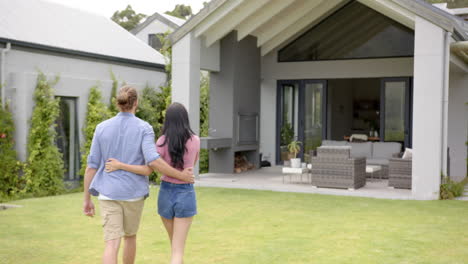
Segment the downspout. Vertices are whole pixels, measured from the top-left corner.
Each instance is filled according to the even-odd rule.
[[[448,176],[448,131],[448,114],[449,92],[449,76],[450,58],[452,33],[447,31],[445,35],[444,58],[444,66],[443,79],[442,88],[443,86],[442,95],[442,129],[441,133],[442,141],[442,150],[441,154],[442,162],[441,161],[443,175]]]
[[[6,48],[0,49],[0,78],[1,96],[2,108],[5,109],[5,79],[6,81],[5,75],[6,69],[5,71],[6,63],[5,64],[6,57],[6,53],[11,50],[11,44],[9,41],[6,45]]]

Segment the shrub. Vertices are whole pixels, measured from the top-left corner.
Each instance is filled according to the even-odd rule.
[[[453,199],[462,195],[464,190],[464,182],[456,182],[452,180],[447,177],[443,177],[443,182],[440,187],[440,199],[444,200],[447,199]]]
[[[162,94],[152,87],[146,86],[143,90],[140,97],[139,102],[139,106],[137,110],[136,116],[145,121],[149,123],[153,128],[156,138],[160,134],[162,126],[164,119],[164,113],[166,108],[166,104]],[[150,181],[154,182],[158,185],[160,181],[160,177],[158,173],[154,172],[149,176]]]
[[[112,116],[117,114],[119,111],[116,104],[116,97],[118,86],[118,81],[115,75],[112,71],[110,71],[112,82],[112,86],[110,98],[109,107],[109,111]]]
[[[200,137],[204,137],[209,136],[209,99],[210,101],[209,93],[209,89],[210,81],[209,76],[202,73],[201,77],[200,86]],[[209,169],[209,151],[205,149],[201,149],[200,152],[199,163],[200,173],[207,173]]]
[[[53,81],[48,81],[46,77],[43,73],[39,73],[37,81],[37,85],[33,96],[35,105],[32,115],[27,147],[28,153],[28,157],[24,174],[26,186],[24,192],[30,193],[35,196],[56,195],[64,192],[63,182],[64,170],[64,166],[61,153],[55,144],[56,138],[55,124],[56,120],[59,115],[59,99],[54,98],[53,86],[58,81],[58,77]]]
[[[8,199],[16,194],[19,188],[19,180],[18,175],[21,164],[17,159],[17,154],[14,145],[14,132],[15,128],[11,112],[9,111],[8,104],[3,105],[0,100],[0,154],[1,158],[0,167],[0,202]]]
[[[110,118],[111,114],[108,109],[106,105],[102,101],[102,96],[100,91],[97,85],[90,88],[90,92],[88,98],[87,111],[83,132],[85,141],[82,147],[81,154],[82,152],[81,161],[81,166],[80,175],[83,176],[87,165],[87,157],[89,154],[90,149],[95,129],[98,124],[107,119]]]

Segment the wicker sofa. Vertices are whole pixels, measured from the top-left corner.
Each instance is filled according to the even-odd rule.
[[[394,158],[389,160],[389,179],[388,186],[396,188],[400,188],[411,189],[412,181],[412,161],[413,160],[409,159]]]
[[[317,149],[317,156],[311,158],[312,167],[311,172],[311,178],[312,185],[319,187],[344,188],[351,189],[357,189],[364,186],[366,182],[366,174],[365,170],[366,164],[366,160],[364,157],[354,158],[350,158],[351,146],[323,146],[318,148]]]
[[[352,158],[365,157],[367,165],[378,165],[382,167],[382,178],[388,178],[389,172],[389,160],[397,156],[401,151],[402,143],[394,142],[350,142],[346,141],[322,140],[322,146],[350,146],[351,150],[350,155]]]

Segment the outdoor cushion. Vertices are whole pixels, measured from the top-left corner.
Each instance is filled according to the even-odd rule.
[[[317,156],[320,157],[327,157],[340,158],[344,158],[348,159],[350,156],[351,147],[349,146],[321,146],[317,148]]]
[[[389,159],[395,157],[392,155],[400,153],[401,149],[401,143],[395,142],[376,142],[374,143],[373,144],[372,157],[375,158],[385,159]]]
[[[371,158],[366,160],[366,164],[373,165],[387,165],[389,164],[389,160],[387,159],[373,159]]]
[[[355,158],[360,157],[364,157],[368,159],[372,157],[372,144],[371,142],[355,143],[352,142],[348,144],[351,146],[351,157]]]
[[[346,141],[328,140],[323,140],[322,142],[322,146],[347,146],[348,144],[348,142]]]

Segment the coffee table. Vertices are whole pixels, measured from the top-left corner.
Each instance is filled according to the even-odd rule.
[[[382,179],[382,166],[378,165],[366,165],[366,176],[373,179],[377,177],[378,175],[379,179]]]
[[[308,176],[309,170],[308,168],[298,168],[284,167],[282,168],[283,178],[283,182],[284,184],[284,180],[285,176],[289,175],[289,179],[291,182],[292,175],[300,175],[301,181],[302,184],[302,175],[305,174]]]

